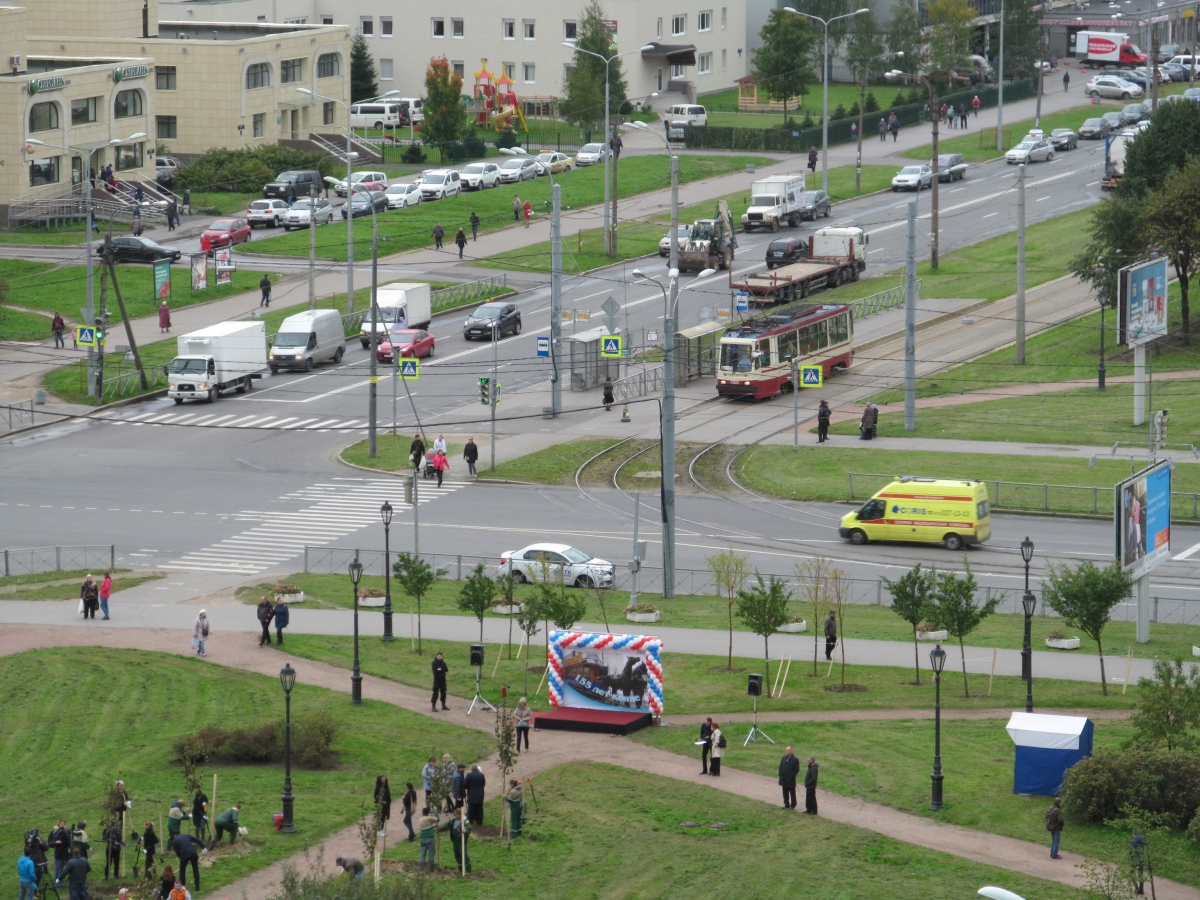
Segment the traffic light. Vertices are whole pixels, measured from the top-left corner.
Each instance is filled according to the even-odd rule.
[[[480,404],[486,406],[490,405],[491,399],[490,378],[486,377],[479,378],[480,394]]]
[[[491,401],[493,406],[499,406],[501,402],[502,387],[502,383],[497,382],[492,385],[491,396]]]

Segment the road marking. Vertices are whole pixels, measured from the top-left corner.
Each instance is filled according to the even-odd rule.
[[[984,219],[996,216],[999,214],[997,213],[991,213],[993,214],[988,214],[983,216]]]
[[[1180,561],[1188,559],[1198,552],[1200,552],[1200,543],[1199,543],[1172,557],[1172,561]]]
[[[1040,198],[1037,198],[1035,202],[1042,202],[1052,198],[1048,195]]]

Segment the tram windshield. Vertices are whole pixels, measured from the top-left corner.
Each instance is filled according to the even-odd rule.
[[[748,373],[756,369],[758,356],[757,349],[753,343],[733,343],[722,342],[721,349],[720,368],[722,372]]]

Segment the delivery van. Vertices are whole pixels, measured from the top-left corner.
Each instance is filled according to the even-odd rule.
[[[839,526],[839,535],[855,544],[883,541],[941,543],[950,551],[985,542],[990,536],[990,514],[986,484],[977,480],[943,480],[903,475],[877,493],[859,509],[844,516]]]
[[[280,368],[297,368],[309,370],[317,363],[329,360],[339,364],[345,352],[345,335],[340,313],[333,309],[322,309],[302,312],[288,317],[281,323],[279,331],[274,337],[267,361],[272,372],[278,372]]]

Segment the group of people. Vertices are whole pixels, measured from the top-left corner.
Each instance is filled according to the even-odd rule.
[[[109,604],[113,583],[110,572],[105,571],[100,582],[96,582],[91,574],[87,575],[80,589],[80,599],[79,612],[86,619],[90,618],[94,620],[98,610],[103,613],[102,620],[110,620]]]
[[[464,228],[460,226],[454,239],[459,252],[459,259],[463,259],[465,248],[468,242]],[[432,233],[435,244],[435,249],[439,250],[443,248],[445,230],[439,220],[435,225]],[[470,218],[473,239],[477,241],[478,228],[481,221],[473,211]]]
[[[942,120],[952,129],[958,128],[963,129],[968,128],[969,109],[965,102],[960,104],[957,108],[952,104],[943,103],[940,112]],[[977,117],[980,104],[979,96],[975,96],[970,103]]]
[[[529,227],[533,211],[532,204],[527,200],[523,202],[518,195],[514,195],[512,206],[514,221],[520,222],[524,218],[525,228]]]
[[[410,445],[409,463],[426,477],[436,477],[438,487],[442,487],[444,474],[450,467],[447,455],[447,444],[443,435],[439,434],[433,443],[429,456],[421,433],[416,433]],[[463,458],[468,468],[468,477],[474,478],[478,476],[476,466],[479,456],[478,448],[471,435],[464,447]]]
[[[877,435],[877,426],[879,414],[877,405],[869,402],[865,404],[859,424],[860,440],[873,440]],[[832,411],[827,400],[820,400],[817,411],[817,422],[818,444],[827,442]]]
[[[276,631],[276,645],[283,645],[283,630],[290,624],[290,609],[284,599],[280,598],[273,604],[268,596],[263,595],[258,603],[256,614],[262,630],[259,646],[271,646],[270,628],[273,621]]]
[[[878,128],[879,137],[881,141],[886,141],[886,137],[889,132],[892,134],[894,143],[898,138],[898,134],[900,126],[898,118],[893,110],[887,119],[881,117],[879,121]]]

